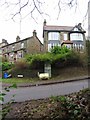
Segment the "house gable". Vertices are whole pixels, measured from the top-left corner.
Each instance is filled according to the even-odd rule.
[[[85,32],[81,25],[81,23],[77,24],[79,25],[75,25],[71,31],[74,32],[86,33],[86,30]]]

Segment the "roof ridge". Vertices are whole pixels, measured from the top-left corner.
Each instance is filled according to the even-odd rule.
[[[43,27],[74,27],[72,26],[66,26],[54,25],[47,25]]]

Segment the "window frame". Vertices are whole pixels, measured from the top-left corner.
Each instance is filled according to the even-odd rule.
[[[83,41],[83,34],[81,33],[70,33],[70,38],[71,42],[72,40],[76,41],[74,40],[79,40]],[[74,39],[74,37],[75,37],[75,38]]]
[[[49,32],[48,35],[48,40],[60,40],[60,36],[59,32]]]

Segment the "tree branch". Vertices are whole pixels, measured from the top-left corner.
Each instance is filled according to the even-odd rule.
[[[58,19],[61,11],[61,5],[60,7],[61,0],[58,1],[58,6],[59,10],[57,19]]]

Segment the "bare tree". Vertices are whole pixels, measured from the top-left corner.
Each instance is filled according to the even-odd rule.
[[[35,20],[34,16],[34,12],[38,12],[41,16],[44,15],[49,15],[48,13],[44,13],[46,12],[42,10],[43,6],[47,3],[43,0],[0,0],[0,5],[3,7],[8,8],[12,7],[12,10],[10,14],[11,15],[11,19],[14,20],[15,20],[15,18],[18,14],[20,17],[20,19],[22,19],[30,15],[31,15],[31,17]],[[78,4],[78,0],[56,0],[56,1],[58,8],[58,19],[60,14],[60,13],[62,9],[62,5],[67,6],[71,9],[73,7],[75,7],[76,10]],[[24,17],[23,15],[24,13]]]
[[[21,26],[22,20],[28,17],[31,17],[37,24],[37,20],[36,16],[40,16],[39,15],[43,17],[43,18],[48,16],[49,17],[50,17],[49,13],[46,12],[47,7],[46,9],[43,9],[47,3],[47,0],[0,0],[0,6],[4,8],[4,10],[8,10],[9,8],[9,17],[6,18],[11,19],[14,21],[15,21],[19,20],[20,30],[20,34],[21,32]],[[79,0],[53,0],[51,1],[55,1],[56,8],[58,9],[57,15],[57,19],[59,19],[60,15],[61,11],[62,13],[63,8],[67,10],[67,9],[71,9],[74,8],[75,10],[76,11],[78,7],[78,4]],[[83,26],[86,19],[88,11],[88,8],[86,12],[86,13],[83,17],[83,21],[82,19]],[[49,1],[51,0],[48,0],[48,4],[49,4]],[[48,5],[46,6],[48,7]]]

